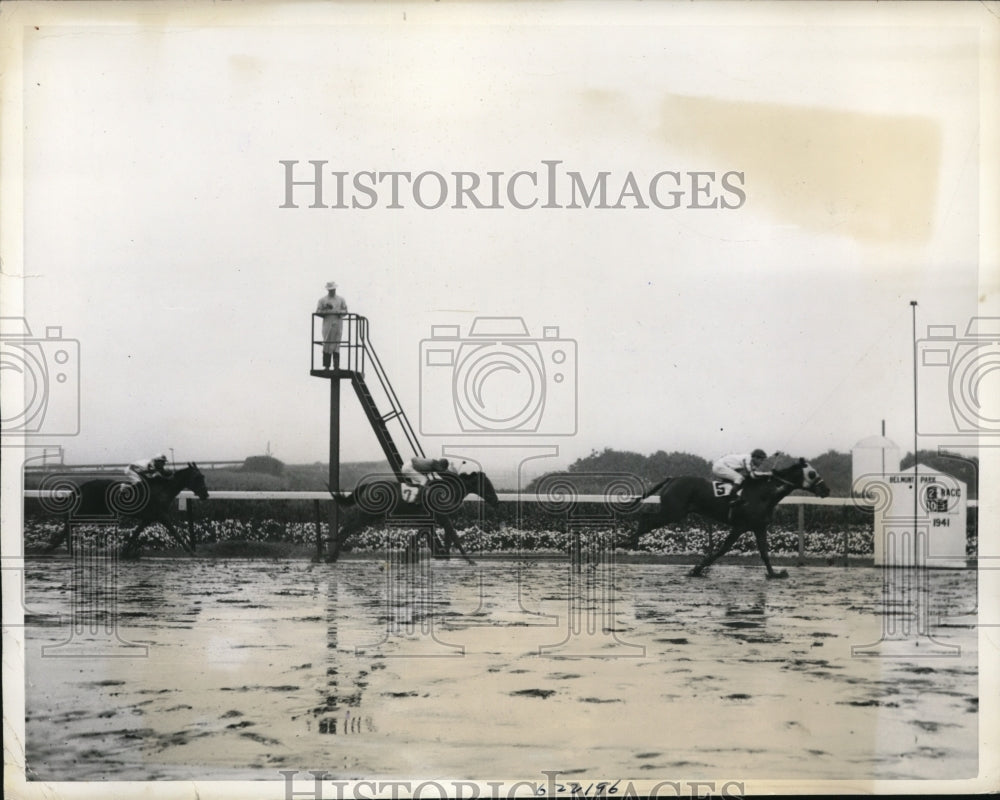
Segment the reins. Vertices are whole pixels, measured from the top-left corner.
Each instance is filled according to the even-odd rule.
[[[779,483],[796,488],[801,488],[796,484],[787,480],[780,476],[774,473],[772,473],[771,477],[777,480]]]

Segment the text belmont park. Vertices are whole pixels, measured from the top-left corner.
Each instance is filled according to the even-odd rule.
[[[560,160],[542,160],[543,170],[489,171],[420,172],[363,170],[354,172],[326,169],[327,160],[279,160],[284,172],[284,201],[278,208],[350,209],[367,210],[375,208],[402,209],[413,207],[430,210],[446,207],[456,209],[649,209],[739,209],[746,201],[743,172],[729,171],[718,175],[712,171],[659,171],[647,179],[640,179],[631,171],[615,177],[610,171],[600,171],[585,178],[579,171],[559,170]]]

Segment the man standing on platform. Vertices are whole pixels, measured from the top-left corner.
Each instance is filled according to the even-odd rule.
[[[332,357],[333,369],[339,369],[339,350],[342,334],[343,320],[348,311],[347,304],[343,297],[337,295],[336,291],[338,287],[336,283],[332,281],[325,284],[327,294],[320,299],[317,305],[316,313],[323,317],[322,329],[323,345],[323,369],[330,369]]]

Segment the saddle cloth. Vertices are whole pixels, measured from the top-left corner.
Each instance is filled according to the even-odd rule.
[[[712,482],[714,497],[725,497],[730,495],[735,487],[731,482],[716,480]]]
[[[408,483],[401,483],[400,488],[401,496],[404,502],[411,503],[417,502],[419,496],[422,488],[421,486]]]

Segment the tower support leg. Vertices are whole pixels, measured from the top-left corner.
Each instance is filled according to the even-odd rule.
[[[335,496],[340,493],[340,380],[334,377],[330,382],[331,391],[330,396],[329,458],[329,466],[328,483],[331,494]],[[327,544],[327,560],[335,560],[339,552],[338,536],[339,532],[339,507],[335,500],[329,504],[329,536]]]

